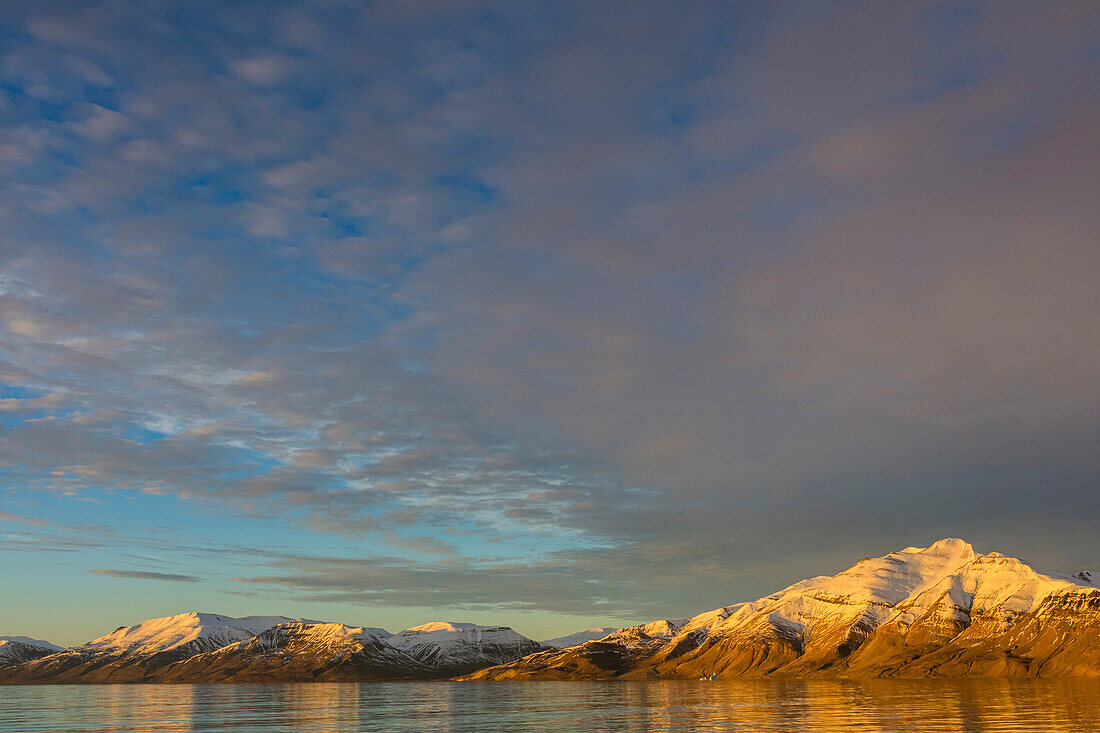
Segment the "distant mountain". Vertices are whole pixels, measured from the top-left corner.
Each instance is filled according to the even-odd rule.
[[[14,641],[0,646],[0,683],[239,682],[266,681],[357,681],[451,677],[517,659],[546,648],[506,627],[437,621],[393,634],[381,629],[271,616],[234,617],[194,612],[167,617],[150,619],[73,648],[45,647]]]
[[[275,625],[295,621],[283,616],[252,616],[239,618],[207,613],[192,612],[168,617],[149,619],[132,626],[122,626],[111,633],[82,645],[40,657],[16,666],[0,666],[0,681],[55,682],[142,682],[151,672],[169,664],[240,641],[251,639],[257,634]]]
[[[469,623],[433,622],[404,630],[386,640],[390,645],[405,652],[425,665],[448,675],[456,675],[511,661],[545,649],[541,644],[519,634],[507,627],[497,626],[481,626]]]
[[[63,650],[61,647],[45,641],[33,639],[23,636],[0,636],[0,665],[21,663],[42,657]]]
[[[564,636],[546,640],[539,642],[544,646],[556,648],[566,648],[580,644],[584,642],[600,639],[613,632],[619,630],[615,627],[610,627],[602,628],[598,627],[583,630]]]
[[[879,558],[866,558],[837,576],[811,578],[757,601],[724,607],[686,620],[665,620],[623,629],[603,638],[566,649],[545,651],[470,675],[468,679],[602,679],[771,677],[1084,676],[1100,676],[1100,593],[1086,572],[1071,577],[1042,574],[1021,561],[996,553],[980,554],[961,539],[945,539],[926,548],[911,547]]]
[[[350,627],[337,623],[316,623],[292,622],[273,626],[251,638],[162,667],[152,672],[145,681],[178,683],[290,681],[366,681],[388,679],[412,679],[444,676],[429,666],[387,643],[390,634],[384,630]]]

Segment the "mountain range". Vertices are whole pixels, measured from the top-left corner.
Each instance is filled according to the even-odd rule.
[[[107,635],[70,649],[21,637],[0,647],[0,683],[75,683],[313,681],[356,681],[449,678],[513,660],[549,648],[506,627],[446,622],[427,623],[392,634],[382,629],[276,616],[233,617],[216,614],[191,612],[120,627]]]
[[[881,557],[864,559],[837,575],[811,578],[755,601],[733,604],[686,619],[665,619],[620,629],[594,628],[538,643],[507,627],[451,622],[431,622],[392,634],[382,629],[276,616],[235,617],[195,612],[143,621],[70,649],[22,636],[0,636],[0,683],[339,681],[458,678],[467,680],[716,678],[765,677],[1100,676],[1100,592],[1088,573],[1066,576],[1039,573],[1023,561],[994,552],[982,554],[960,539],[945,539],[925,548],[910,547]]]

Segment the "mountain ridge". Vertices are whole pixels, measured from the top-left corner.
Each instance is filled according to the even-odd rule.
[[[462,622],[430,622],[393,634],[384,629],[278,616],[235,617],[195,611],[145,620],[68,649],[29,646],[15,642],[0,645],[0,683],[93,683],[365,680],[386,679],[417,679],[449,677],[510,661],[545,647],[505,626],[487,626]]]

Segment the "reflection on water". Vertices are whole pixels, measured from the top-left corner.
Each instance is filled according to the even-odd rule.
[[[493,730],[528,731],[745,731],[972,732],[1038,731],[1076,733],[1100,730],[1100,680],[1033,680],[801,681],[756,680],[720,682],[577,682],[471,683],[442,682],[351,684],[29,686],[0,687],[0,731],[234,731],[240,733],[279,731],[424,731],[471,732]]]

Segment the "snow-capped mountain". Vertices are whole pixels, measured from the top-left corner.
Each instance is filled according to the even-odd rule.
[[[21,663],[49,655],[62,650],[62,648],[49,642],[22,636],[0,636],[0,665],[8,665]]]
[[[392,634],[382,629],[347,626],[343,624],[290,622],[273,626],[251,638],[165,666],[150,675],[149,681],[193,682],[278,680],[283,681],[318,681],[435,678],[451,676],[518,659],[544,647],[509,628],[450,622],[433,622]]]
[[[7,649],[8,660],[0,659],[0,682],[166,682],[364,680],[447,677],[518,659],[544,647],[506,627],[436,621],[393,634],[383,629],[269,616],[234,617],[195,612],[147,620],[70,649],[34,648],[14,641],[0,647],[0,653]]]
[[[460,674],[505,662],[496,660],[514,660],[543,649],[539,643],[521,635],[508,627],[498,626],[483,626],[470,623],[452,622],[432,622],[406,629],[394,635],[387,640],[390,645],[405,652],[426,666],[453,674]]]
[[[107,652],[122,653],[132,656],[146,656],[176,652],[183,656],[214,650],[235,642],[249,639],[273,626],[296,620],[281,616],[251,616],[240,618],[208,613],[191,612],[173,616],[149,619],[133,626],[122,627],[109,634],[86,643],[77,649],[95,653]]]
[[[82,645],[40,657],[26,663],[0,671],[0,682],[12,678],[27,681],[88,682],[132,682],[144,680],[150,672],[171,663],[236,642],[249,639],[274,625],[295,621],[283,616],[252,616],[239,618],[208,613],[191,612],[177,615],[146,620],[136,625],[120,627],[111,633]]]
[[[338,623],[315,623],[292,622],[273,626],[251,638],[162,667],[151,674],[148,681],[180,682],[327,681],[367,681],[371,680],[439,677],[434,670],[386,642],[391,634],[381,629],[351,627]]]
[[[996,553],[979,554],[964,540],[944,539],[926,548],[911,547],[879,558],[866,558],[842,573],[808,579],[757,601],[724,607],[683,621],[661,621],[620,630],[613,635],[568,649],[545,652],[472,675],[476,679],[590,678],[676,678],[766,676],[1057,676],[1100,675],[1100,593],[1087,574],[1060,576],[1040,573],[1019,560]]]
[[[566,648],[580,644],[584,642],[600,639],[618,630],[616,627],[597,627],[595,628],[586,629],[563,636],[541,641],[540,643],[544,646],[556,648]]]

